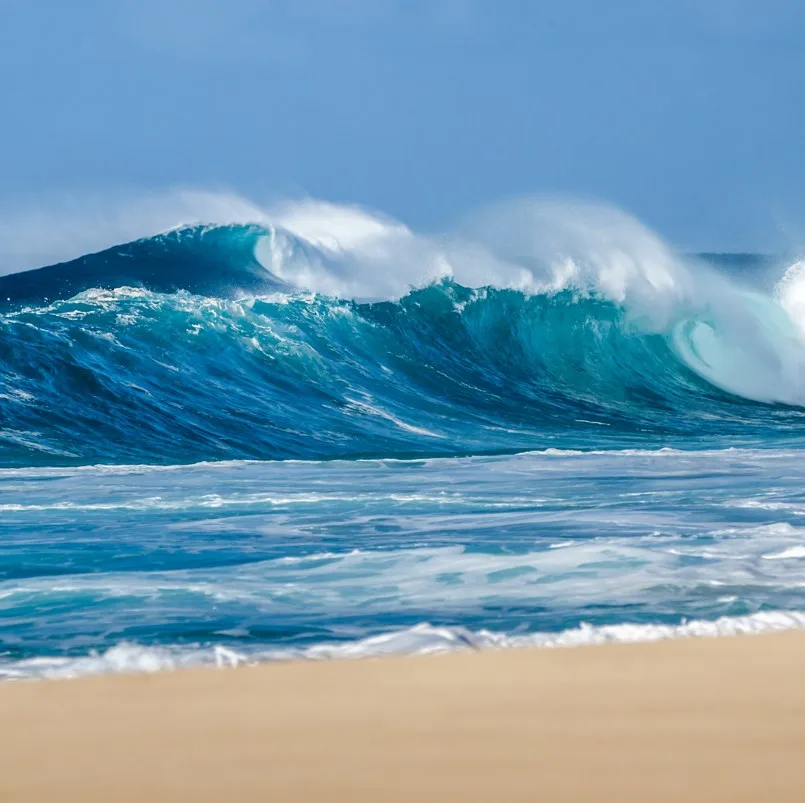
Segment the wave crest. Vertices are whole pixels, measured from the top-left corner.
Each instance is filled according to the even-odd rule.
[[[796,434],[801,412],[755,402],[800,406],[805,399],[801,271],[792,265],[774,296],[749,288],[700,260],[683,259],[630,216],[602,206],[521,200],[495,207],[442,237],[417,235],[405,226],[355,208],[308,202],[278,206],[269,212],[244,204],[221,225],[189,225],[38,270],[0,277],[0,336],[1,462],[155,462],[239,458],[313,458],[455,454],[598,445],[635,446],[649,436],[668,442],[705,437],[738,440]]]

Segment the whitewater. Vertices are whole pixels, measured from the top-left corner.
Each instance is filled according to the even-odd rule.
[[[488,207],[445,231],[423,233],[365,209],[310,200],[259,206],[232,194],[184,192],[34,215],[15,211],[0,228],[0,478],[0,678],[41,677],[299,657],[326,657],[524,645],[550,646],[783,629],[805,625],[805,265],[794,256],[680,253],[628,214],[603,204],[556,199],[519,199]]]

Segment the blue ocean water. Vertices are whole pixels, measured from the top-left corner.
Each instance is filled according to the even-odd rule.
[[[321,234],[321,214],[305,223],[186,226],[44,268],[0,276],[0,606],[0,677],[52,675],[301,656],[315,657],[534,643],[548,645],[774,629],[805,624],[805,372],[805,293],[798,262],[757,255],[679,255],[629,218],[561,210],[559,245],[537,249],[511,228],[452,241],[421,238],[387,221],[338,218]],[[546,217],[542,209],[526,230],[545,242]]]

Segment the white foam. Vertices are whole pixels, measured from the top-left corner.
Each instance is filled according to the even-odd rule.
[[[189,649],[178,647],[148,647],[124,642],[101,652],[93,651],[84,656],[72,657],[47,656],[0,664],[0,679],[12,680],[23,679],[64,679],[90,675],[132,673],[151,673],[205,665],[223,667],[236,666],[246,661],[246,657],[240,653],[219,645],[204,649]]]
[[[801,558],[805,558],[805,546],[794,546],[785,549],[780,552],[764,555],[763,558],[767,560],[798,559]]]
[[[780,304],[787,312],[792,321],[805,333],[805,261],[800,260],[793,263],[786,269],[776,288],[776,295]]]
[[[392,238],[402,238],[413,236],[411,230],[403,224],[356,206],[334,204],[310,199],[305,201],[286,202],[275,207],[271,215],[273,222],[280,227],[316,246],[331,252],[341,253],[363,248],[368,250]]]
[[[202,666],[222,668],[271,661],[353,659],[409,654],[426,655],[472,649],[545,648],[575,647],[613,643],[638,643],[680,638],[695,638],[762,634],[805,628],[805,611],[768,611],[740,617],[724,617],[714,620],[695,620],[675,625],[629,623],[598,626],[583,623],[578,627],[555,633],[544,632],[521,635],[509,635],[486,630],[473,631],[457,627],[439,627],[426,623],[350,642],[324,643],[303,648],[240,651],[220,645],[205,648],[149,647],[122,642],[102,653],[96,652],[77,657],[44,657],[0,663],[0,679],[62,679],[110,673],[150,673]]]

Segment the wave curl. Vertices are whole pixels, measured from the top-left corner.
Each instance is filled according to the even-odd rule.
[[[792,266],[775,292],[765,292],[701,259],[683,259],[630,217],[606,208],[523,203],[501,207],[446,237],[418,237],[404,226],[352,209],[319,204],[296,205],[257,222],[186,226],[49,267],[0,277],[0,460],[1,465],[106,462],[168,462],[242,458],[266,459],[450,455],[558,447],[635,446],[650,438],[674,445],[707,439],[733,443],[799,435],[805,392],[801,271]]]

